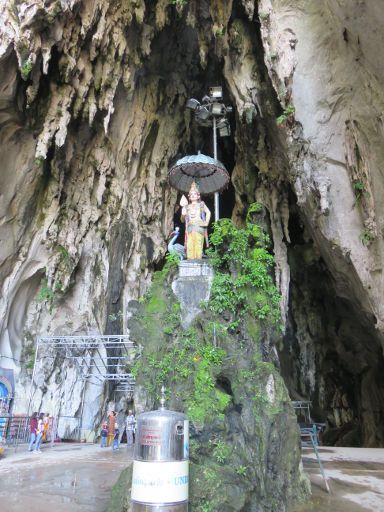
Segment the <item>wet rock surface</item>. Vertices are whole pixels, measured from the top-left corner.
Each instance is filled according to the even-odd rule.
[[[382,46],[382,34],[375,36],[380,2],[343,2],[332,0],[325,5],[315,1],[261,0],[258,5],[265,62],[274,88],[284,109],[280,126],[285,136],[288,175],[295,197],[290,199],[288,259],[290,290],[285,351],[290,353],[290,370],[285,376],[292,396],[296,398],[312,398],[320,421],[328,422],[331,429],[328,443],[343,445],[383,446],[382,414],[383,392],[383,271],[383,235],[382,181],[383,149],[376,136],[381,130],[381,121],[376,114],[376,105],[383,105],[381,57],[370,59],[373,47]],[[294,115],[288,112],[294,107]]]

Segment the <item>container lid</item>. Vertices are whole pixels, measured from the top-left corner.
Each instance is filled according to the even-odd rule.
[[[183,413],[169,410],[165,409],[160,409],[152,411],[145,412],[138,415],[137,420],[149,420],[153,419],[166,421],[171,419],[178,420],[188,420],[187,416]]]

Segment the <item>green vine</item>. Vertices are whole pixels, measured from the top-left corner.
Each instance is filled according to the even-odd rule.
[[[34,164],[37,168],[38,167],[42,166],[44,162],[44,158],[40,157],[39,157],[34,160]]]
[[[246,476],[247,472],[247,467],[243,465],[239,465],[235,470],[236,474],[240,476]]]
[[[365,184],[360,180],[354,180],[352,184],[354,193],[357,203],[361,203],[363,199],[368,197],[369,193],[366,189]]]
[[[225,354],[223,350],[206,343],[198,336],[196,329],[190,328],[179,333],[176,343],[168,347],[165,353],[157,350],[146,354],[136,362],[131,370],[134,376],[140,376],[143,380],[145,387],[150,394],[157,397],[162,384],[169,383],[173,386],[180,382],[185,381],[189,378],[193,378],[193,387],[190,394],[184,397],[187,414],[192,421],[201,422],[205,421],[208,415],[213,413],[221,415],[229,403],[230,397],[215,387],[215,378],[216,370],[220,368]],[[171,316],[172,330],[175,331],[176,327],[174,311]],[[167,325],[164,331],[168,332]]]
[[[234,318],[230,320],[237,322],[248,312],[259,319],[277,325],[280,321],[280,296],[274,284],[271,273],[274,262],[273,257],[266,249],[269,239],[259,226],[251,221],[252,214],[257,212],[260,206],[257,202],[250,207],[245,228],[241,229],[236,228],[230,219],[222,219],[215,223],[214,231],[210,237],[211,247],[208,253],[215,272],[208,309],[215,314],[230,313]]]
[[[35,358],[36,349],[33,346],[31,350],[26,353],[27,359],[24,360],[24,368],[28,370],[32,370],[34,368]]]
[[[169,2],[170,4],[175,6],[178,12],[182,11],[187,4],[188,2],[188,0],[169,0]]]
[[[375,234],[371,232],[372,231],[365,229],[360,235],[360,239],[362,244],[367,247],[372,243],[375,238]]]
[[[35,300],[39,303],[47,303],[49,313],[51,314],[53,310],[53,304],[55,300],[56,300],[58,296],[58,292],[62,290],[62,283],[58,280],[52,287],[48,286],[48,282],[46,278],[43,278],[38,293]]]
[[[28,79],[33,67],[33,65],[31,61],[27,60],[28,61],[24,62],[20,69],[22,79],[26,81]]]
[[[115,313],[112,313],[108,315],[108,320],[112,322],[120,321],[122,319],[123,315],[122,311],[120,310]]]
[[[282,114],[276,118],[276,122],[279,126],[283,125],[289,121],[292,121],[295,111],[295,107],[291,104],[289,104],[284,110]]]
[[[221,464],[225,464],[227,460],[231,453],[231,449],[230,446],[220,439],[215,439],[213,440],[209,440],[209,444],[212,448],[213,446],[212,453],[212,454],[217,463]]]

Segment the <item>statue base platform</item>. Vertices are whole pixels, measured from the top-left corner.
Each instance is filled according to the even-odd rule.
[[[187,328],[201,311],[201,303],[209,300],[214,272],[207,260],[184,260],[179,262],[179,274],[172,284],[172,289],[179,300],[181,306],[182,326]]]

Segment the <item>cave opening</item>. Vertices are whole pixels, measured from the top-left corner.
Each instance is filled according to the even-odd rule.
[[[199,102],[207,94],[210,86],[221,86],[223,90],[223,104],[235,107],[233,99],[230,94],[223,71],[224,61],[222,56],[218,56],[212,47],[206,53],[207,63],[202,66],[199,37],[196,27],[192,27],[185,19],[174,14],[170,16],[173,30],[166,27],[155,36],[151,46],[153,50],[143,68],[136,73],[137,86],[155,79],[157,83],[159,112],[169,113],[171,111],[183,115],[184,122],[180,129],[179,149],[173,160],[169,161],[169,168],[182,157],[200,152],[213,158],[213,131],[211,127],[198,126],[190,112],[186,108],[186,102],[188,98],[196,98]],[[235,163],[235,146],[236,114],[234,110],[227,117],[231,127],[231,135],[227,137],[217,137],[217,157],[224,165],[231,176]],[[220,218],[231,218],[235,203],[235,191],[231,180],[226,189],[220,192]],[[180,234],[177,243],[182,243],[184,236],[184,225],[180,221],[181,208],[179,204],[182,193],[178,193],[174,211],[173,224],[180,227]],[[208,232],[212,232],[212,224],[214,217],[214,195],[203,195],[202,199],[211,211],[211,221]],[[211,30],[209,13],[206,13],[207,30]],[[156,264],[157,269],[162,266],[161,262]]]
[[[228,395],[233,396],[233,393],[231,383],[229,379],[229,378],[224,375],[220,375],[216,377],[216,388],[220,390]]]
[[[288,227],[290,242],[286,239],[291,280],[286,331],[279,352],[281,370],[292,399],[312,401],[312,417],[327,426],[323,439],[328,444],[379,446],[384,444],[384,434],[380,425],[383,414],[384,385],[380,376],[383,360],[378,336],[366,314],[353,305],[353,301],[341,294],[328,263],[321,256],[321,251],[306,228],[305,217],[297,205],[297,199],[291,190],[287,180],[284,185],[290,206]],[[260,171],[263,150],[273,160],[283,161],[285,148],[280,144],[274,117],[281,113],[281,106],[266,69],[260,30],[255,30],[250,38],[257,61],[260,100],[270,104],[270,112],[248,124],[234,112],[229,116],[232,132],[231,137],[218,139],[218,158],[231,174],[236,162],[242,161],[245,177],[243,185],[237,184],[237,192],[244,207],[240,215],[244,214],[247,205],[257,198],[256,188],[264,185],[273,186],[273,176],[269,165],[270,176],[263,175]],[[170,40],[168,31],[163,31],[156,39],[155,66],[150,70],[182,80],[185,96],[172,104],[172,108],[183,109],[187,98],[201,99],[207,92],[209,86],[218,85],[223,87],[224,103],[229,105],[235,102],[224,76],[223,59],[212,47],[207,53],[207,62],[204,69],[199,61],[199,45],[196,30],[179,20]],[[199,150],[205,154],[213,156],[212,129],[198,126],[190,117],[187,121],[188,128],[181,134],[178,159],[188,154],[196,154]],[[232,217],[235,209],[235,190],[231,181],[229,187],[220,195],[220,217]],[[240,17],[248,32],[251,28],[242,8],[234,6],[229,27]],[[183,243],[184,228],[180,221],[180,194],[178,194],[173,223],[181,228],[178,243]],[[213,197],[202,197],[214,216]],[[372,392],[368,397],[369,384]],[[187,49],[184,55],[181,48]]]
[[[384,434],[382,426],[384,389],[383,374],[384,362],[379,338],[371,318],[348,297],[341,294],[336,281],[307,229],[291,194],[289,231],[291,242],[288,246],[288,259],[291,275],[287,328],[279,352],[281,371],[292,400],[310,400],[312,404],[311,414],[314,421],[324,424],[323,443],[327,445],[346,446],[383,446]]]

